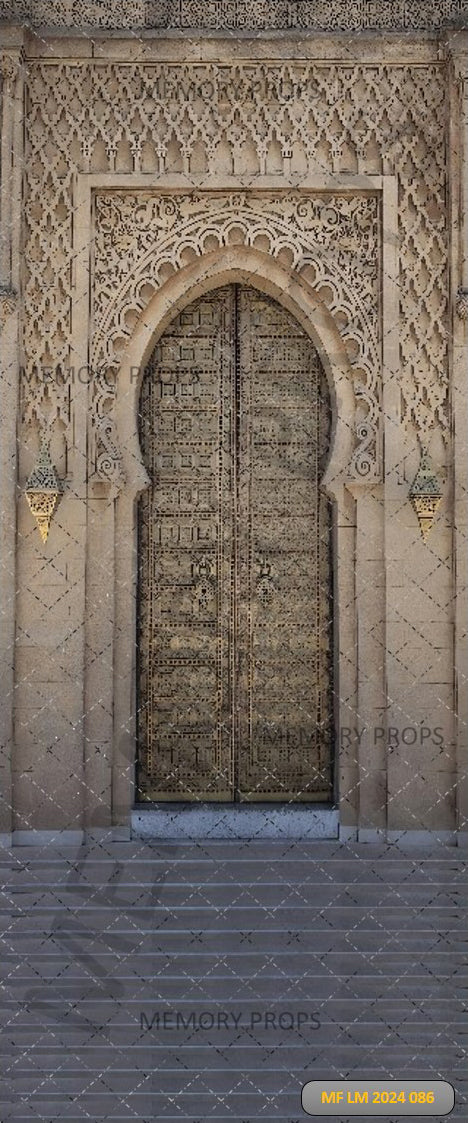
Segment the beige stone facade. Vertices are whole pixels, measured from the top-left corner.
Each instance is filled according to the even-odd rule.
[[[332,409],[330,449],[321,484],[333,507],[334,791],[342,838],[435,832],[453,842],[466,831],[466,342],[468,271],[466,258],[468,42],[463,3],[326,5],[311,3],[163,5],[165,23],[157,5],[127,4],[129,27],[115,26],[115,6],[48,4],[4,4],[2,152],[2,727],[3,833],[20,843],[37,831],[109,832],[125,838],[134,805],[138,731],[138,501],[150,484],[140,445],[138,414],[142,373],[157,343],[182,310],[221,286],[249,286],[281,306],[310,338],[326,374]]]

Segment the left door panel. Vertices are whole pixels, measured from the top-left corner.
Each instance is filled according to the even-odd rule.
[[[139,659],[139,773],[137,787],[139,800],[233,800],[232,688],[233,480],[234,347],[234,295],[232,287],[210,293],[181,312],[161,338],[145,371],[140,402],[140,437],[144,460],[152,485],[140,500],[139,525],[139,610],[138,633]]]

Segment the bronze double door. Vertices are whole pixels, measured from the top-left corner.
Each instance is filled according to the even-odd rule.
[[[317,351],[297,322],[282,307],[253,288],[233,285],[215,290],[183,310],[161,338],[145,371],[140,402],[140,436],[144,459],[152,484],[139,503],[138,723],[139,727],[138,790],[140,800],[283,801],[330,800],[332,791],[332,692],[331,669],[332,595],[329,505],[319,486],[329,441],[330,409],[327,386]]]

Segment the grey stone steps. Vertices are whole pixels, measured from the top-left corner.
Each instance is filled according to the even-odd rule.
[[[258,1047],[254,1045],[248,1047],[230,1046],[229,1050],[195,1045],[188,1047],[181,1054],[176,1048],[164,1051],[147,1044],[130,1047],[118,1055],[118,1072],[126,1071],[130,1074],[169,1072],[179,1074],[186,1072],[192,1073],[223,1072],[228,1075],[237,1072],[260,1073],[278,1072],[303,1075],[308,1078],[328,1079],[330,1072],[327,1054],[308,1044],[295,1046],[285,1043],[275,1048]],[[21,1059],[10,1068],[11,1074],[44,1076],[44,1062],[49,1059],[51,1074],[100,1074],[109,1069],[111,1058],[111,1047],[101,1043],[66,1051],[52,1043],[46,1046],[39,1043],[35,1048],[25,1052]],[[406,1050],[406,1056],[392,1048],[391,1058],[398,1057],[399,1070],[404,1067],[405,1074],[411,1066],[421,1079],[429,1076],[441,1078],[447,1058],[446,1050],[441,1050],[440,1064],[434,1061],[434,1054],[430,1050],[428,1061],[420,1060],[415,1071],[414,1056]],[[357,1060],[360,1079],[373,1079],[383,1073],[381,1051],[377,1050],[364,1059],[354,1052],[350,1071],[355,1073]],[[456,1081],[460,1095],[468,1095],[468,1079],[466,1065],[459,1061],[451,1066],[451,1072]],[[9,1062],[6,1053],[6,1068]]]
[[[453,905],[447,908],[435,905],[407,906],[376,906],[374,910],[353,905],[342,906],[298,905],[293,908],[287,905],[270,905],[259,902],[248,905],[214,905],[185,903],[169,904],[159,902],[144,906],[135,905],[127,917],[116,905],[89,904],[86,911],[88,926],[96,933],[103,931],[133,935],[137,929],[144,934],[158,933],[162,927],[176,931],[182,929],[229,931],[233,928],[244,931],[287,931],[300,929],[302,933],[336,930],[353,932],[358,929],[367,932],[441,931],[446,932],[466,931],[463,919]],[[34,928],[42,930],[46,935],[57,920],[57,908],[34,909]],[[60,932],[71,931],[83,921],[81,915],[61,912]],[[11,932],[22,922],[31,917],[31,913],[24,913],[16,910],[4,916]]]
[[[145,1039],[154,1051],[156,1057],[172,1053],[175,1059],[186,1060],[185,1053],[195,1047],[206,1050],[206,1057],[215,1049],[225,1053],[234,1063],[235,1049],[259,1050],[251,1059],[262,1066],[262,1048],[268,1051],[297,1046],[303,1050],[305,1063],[310,1056],[323,1054],[326,1063],[332,1065],[342,1053],[342,1063],[369,1063],[370,1055],[380,1050],[380,1063],[390,1072],[394,1064],[400,1066],[403,1052],[413,1058],[413,1070],[422,1052],[428,1050],[426,1061],[434,1067],[442,1064],[448,1075],[453,1065],[454,1043],[457,1036],[457,1025],[416,1022],[412,1025],[402,1023],[390,1024],[355,1021],[345,1026],[342,1018],[322,1024],[318,1031],[264,1029],[256,1023],[252,1029],[249,1021],[233,1030],[229,1028],[220,1030],[176,1029],[146,1031]],[[56,1048],[61,1044],[63,1052],[74,1051],[91,1041],[96,1048],[108,1043],[115,1055],[108,1058],[110,1068],[119,1070],[121,1058],[129,1048],[138,1047],[142,1044],[140,1026],[127,1015],[126,1021],[119,1025],[102,1018],[103,1029],[96,1026],[98,1019],[80,1014],[80,1018],[58,1019],[47,1011],[40,1024],[37,1020],[23,1026],[13,1021],[7,1027],[12,1046],[22,1052],[34,1047],[38,1040]],[[50,1070],[49,1062],[45,1060],[45,1071]],[[262,1013],[262,1006],[258,1004],[258,1012]],[[333,1057],[327,1055],[331,1048]]]
[[[292,979],[281,975],[232,977],[228,976],[177,976],[149,979],[144,976],[122,979],[115,975],[105,978],[103,985],[96,984],[84,972],[81,978],[72,975],[62,979],[48,979],[39,983],[37,974],[25,979],[19,978],[7,979],[3,986],[3,1005],[10,1001],[25,1002],[32,988],[36,996],[42,991],[47,1001],[79,1001],[87,995],[110,993],[113,986],[116,1002],[132,1001],[132,996],[139,995],[139,1000],[149,989],[154,998],[165,998],[176,1003],[184,982],[184,997],[197,999],[203,995],[211,1002],[222,1002],[236,999],[265,998],[278,1003],[287,998],[295,1002],[319,1002],[350,998],[357,1002],[381,1003],[385,1000],[410,999],[415,1008],[422,1007],[424,1003],[432,1003],[439,1016],[443,1019],[444,1007],[453,1012],[457,1010],[459,998],[466,1003],[468,992],[468,981],[461,990],[458,983],[448,983],[446,979],[428,979],[423,983],[407,982],[403,979],[357,979],[298,977]]]
[[[100,1113],[93,1112],[91,1117],[95,1123],[106,1123],[110,1119],[117,1120],[121,1123],[135,1123],[136,1118],[144,1119],[146,1123],[160,1118],[169,1123],[205,1123],[209,1117],[210,1123],[224,1123],[229,1120],[239,1123],[265,1123],[265,1118],[271,1123],[275,1120],[282,1120],[286,1123],[302,1123],[306,1117],[297,1113],[302,1109],[297,1107],[297,1096],[292,1104],[291,1097],[283,1097],[282,1101],[272,1107],[267,1103],[269,1115],[265,1116],[265,1110],[257,1103],[255,1112],[249,1111],[248,1117],[237,1100],[233,1105],[221,1103],[220,1109],[207,1115],[205,1104],[191,1102],[189,1111],[185,1102],[181,1109],[172,1107],[172,1113],[167,1109],[163,1112],[158,1104],[159,1115],[152,1114],[151,1110],[144,1112],[144,1104],[139,1105],[140,1110],[137,1116],[132,1104],[125,1110],[124,1105],[118,1104],[119,1113],[109,1113],[108,1106],[100,1105]],[[28,1102],[21,1108],[15,1104],[5,1106],[1,1117],[9,1121],[14,1119],[16,1123],[30,1123],[35,1120],[50,1121],[66,1118],[67,1123],[89,1123],[90,1115],[88,1102],[82,1105],[80,1097],[78,1113],[75,1101],[73,1114],[71,1105],[67,1105],[67,1111],[62,1113],[57,1100],[47,1103],[42,1102],[32,1111]],[[450,1118],[466,1121],[466,1105],[457,1105]],[[356,1123],[356,1116],[352,1117],[341,1115],[333,1117],[334,1123]],[[447,1116],[431,1116],[431,1123],[447,1123]],[[366,1116],[366,1123],[382,1123],[382,1117]],[[388,1123],[406,1123],[407,1117],[393,1117]],[[427,1123],[428,1117],[413,1116],[414,1123]]]
[[[449,889],[432,886],[395,887],[354,885],[350,887],[330,886],[320,887],[304,885],[296,887],[278,884],[237,886],[234,881],[227,885],[198,886],[162,884],[158,886],[128,888],[105,886],[77,890],[71,886],[56,890],[52,889],[30,892],[15,888],[0,895],[0,918],[6,913],[18,913],[34,909],[34,915],[42,916],[49,910],[62,909],[72,913],[86,906],[90,913],[104,908],[129,910],[129,920],[133,919],[135,910],[152,909],[156,907],[229,908],[258,907],[262,909],[307,908],[326,909],[351,908],[371,910],[376,908],[398,910],[434,909],[453,910],[468,903],[465,887]]]
[[[109,987],[114,984],[117,996],[141,985],[152,988],[152,993],[164,993],[172,985],[180,988],[182,981],[193,983],[193,987],[208,983],[218,988],[218,996],[244,987],[246,993],[255,986],[268,988],[272,983],[276,985],[278,993],[297,991],[299,996],[323,995],[329,987],[331,993],[351,993],[358,997],[387,995],[393,997],[403,995],[416,999],[427,996],[446,997],[450,1001],[452,994],[466,999],[468,991],[468,974],[458,976],[455,972],[452,976],[434,971],[418,975],[408,971],[405,963],[403,975],[393,974],[332,974],[329,969],[321,975],[309,972],[306,964],[299,974],[290,975],[280,963],[275,974],[272,968],[264,970],[262,964],[248,974],[243,974],[236,963],[214,964],[204,975],[200,973],[200,963],[188,964],[185,968],[171,963],[158,974],[150,971],[139,970],[136,962],[132,973],[122,964],[102,973]],[[4,971],[5,996],[26,992],[29,988],[42,986],[66,993],[69,989],[90,986],[90,967],[73,964],[68,968],[64,962],[53,970],[46,964],[37,961],[33,964],[27,963],[15,972]]]
[[[406,856],[393,848],[338,848],[335,843],[235,843],[185,845],[116,844],[51,856],[50,850],[15,856],[1,868],[4,885],[3,941],[5,1069],[15,1093],[0,1113],[7,1120],[136,1121],[159,1119],[189,1123],[226,1120],[300,1123],[300,1086],[308,1079],[425,1074],[453,1080],[463,1095],[467,1093],[464,996],[468,987],[465,928],[460,918],[466,882],[455,849]],[[178,1011],[186,1017],[203,1011],[242,1014],[238,1028],[150,1028],[152,1015]],[[250,1015],[278,1012],[317,1014],[319,1028],[251,1027]],[[450,1118],[466,1119],[468,1114],[461,1104]],[[142,1011],[150,1021],[141,1026]]]
[[[422,877],[431,876],[433,872],[460,868],[466,859],[465,851],[457,847],[443,846],[436,849],[424,847],[413,847],[405,852],[397,848],[374,847],[366,844],[353,846],[326,842],[301,843],[296,841],[282,844],[274,840],[261,843],[253,841],[205,842],[194,841],[185,844],[169,843],[164,846],[143,843],[139,849],[132,843],[111,843],[108,847],[97,845],[91,849],[84,847],[69,848],[65,853],[56,843],[42,847],[16,846],[12,848],[0,847],[0,876],[4,871],[17,870],[37,875],[52,868],[59,870],[61,875],[82,873],[88,870],[100,870],[103,877],[110,869],[121,870],[130,881],[135,870],[144,874],[158,868],[207,871],[210,865],[221,873],[234,865],[247,870],[264,865],[280,870],[286,866],[294,867],[300,872],[307,869],[312,876],[322,868],[331,868],[344,873],[360,866],[376,873],[380,870],[402,869],[409,877],[412,870],[420,871]]]
[[[374,1071],[390,1078],[401,1077],[408,1071],[412,1077],[423,1070],[431,1076],[455,1081],[457,1073],[453,1066],[453,1044],[447,1035],[442,1034],[440,1042],[422,1036],[410,1041],[390,1034],[377,1036],[374,1030],[359,1043],[354,1039],[343,1040],[331,1032],[325,1039],[298,1042],[296,1048],[306,1071],[319,1065],[328,1074],[328,1078],[346,1076],[347,1071],[361,1073],[364,1060],[367,1067],[374,1064]],[[294,1049],[294,1042],[254,1039],[250,1035],[230,1043],[225,1040],[209,1041],[203,1046],[196,1040],[191,1047],[178,1040],[151,1043],[151,1063],[153,1071],[160,1071],[172,1056],[171,1067],[181,1061],[189,1067],[202,1069],[213,1065],[213,1053],[217,1050],[223,1058],[225,1067],[242,1067],[244,1061],[262,1072],[265,1057],[274,1052],[278,1061],[283,1048]],[[122,1034],[110,1037],[107,1064],[110,1084],[112,1088],[112,1072],[119,1071],[121,1064],[137,1055],[137,1045]],[[84,1030],[80,1038],[78,1031],[73,1034],[61,1035],[56,1026],[55,1033],[44,1037],[44,1044],[49,1043],[48,1055],[44,1059],[44,1073],[54,1069],[54,1055],[49,1050],[61,1046],[61,1052],[79,1052],[84,1044]],[[18,1034],[11,1039],[17,1053],[22,1053],[34,1048],[34,1037],[32,1031]],[[101,1035],[94,1034],[92,1052],[102,1050],[105,1040]],[[466,1072],[466,1058],[464,1070],[460,1064],[458,1071],[462,1077]],[[424,1067],[420,1059],[422,1051],[425,1055]]]
[[[294,858],[283,855],[277,859],[270,853],[269,858],[233,857],[217,860],[215,856],[206,855],[197,858],[161,857],[136,858],[127,860],[104,857],[101,862],[98,857],[68,861],[50,856],[42,861],[31,859],[26,862],[18,860],[16,854],[22,854],[24,848],[19,848],[5,860],[5,851],[0,851],[0,882],[16,878],[21,884],[39,882],[48,885],[51,872],[55,883],[103,882],[114,879],[119,883],[128,884],[152,882],[160,876],[172,881],[188,880],[193,884],[223,882],[235,876],[239,883],[256,881],[266,874],[266,880],[287,880],[299,884],[304,882],[322,885],[324,873],[331,881],[345,885],[355,880],[364,883],[419,882],[423,884],[434,880],[441,885],[450,874],[450,882],[458,877],[463,880],[464,861],[460,858],[452,861],[419,857],[381,860],[328,858],[324,855],[319,859],[313,855]]]
[[[370,960],[364,955],[343,956],[339,953],[330,952],[327,957],[318,957],[312,952],[296,956],[292,964],[290,955],[283,951],[271,956],[251,955],[247,952],[236,956],[214,956],[210,953],[199,952],[192,956],[145,955],[122,959],[110,953],[99,957],[103,976],[118,982],[144,979],[149,986],[161,979],[226,979],[273,978],[281,985],[283,979],[300,980],[307,979],[320,985],[336,978],[341,984],[374,988],[372,993],[377,993],[380,986],[391,986],[397,989],[412,989],[442,986],[456,988],[458,993],[468,986],[468,973],[465,956],[429,958],[425,965],[422,960],[410,960],[403,951],[394,956],[376,956]],[[3,956],[3,976],[7,983],[44,981],[47,986],[62,978],[90,980],[90,968],[87,962],[54,955],[16,957],[10,952],[8,956]]]
[[[66,1118],[67,1123],[89,1123],[89,1113],[85,1107],[80,1115],[67,1113],[66,1117],[57,1110],[57,1103],[47,1105],[47,1113],[41,1108],[41,1114],[22,1111],[17,1107],[7,1107],[8,1114],[6,1118],[17,1123],[30,1123],[35,1120],[42,1121],[47,1118],[48,1123]],[[257,1114],[249,1113],[248,1119],[239,1106],[235,1105],[232,1109],[225,1109],[223,1114],[210,1112],[209,1119],[211,1123],[224,1123],[228,1120],[235,1123],[265,1123],[265,1112],[261,1110]],[[164,1119],[164,1123],[198,1123],[204,1123],[208,1117],[202,1114],[192,1114],[196,1109],[192,1103],[192,1112],[181,1115],[178,1110],[176,1114],[160,1113],[159,1118]],[[272,1123],[276,1120],[286,1123],[303,1123],[304,1115],[299,1119],[296,1107],[295,1112],[287,1110],[283,1114],[282,1105],[278,1105],[268,1119],[268,1123]],[[93,1115],[94,1123],[106,1123],[111,1118],[119,1123],[135,1123],[135,1113],[131,1107],[126,1114],[122,1111],[117,1115],[109,1116],[108,1112],[101,1116]],[[466,1121],[466,1108],[462,1106],[449,1117]],[[356,1123],[356,1117],[340,1116],[333,1117],[335,1123]],[[382,1123],[382,1117],[366,1116],[366,1123]],[[447,1117],[431,1116],[431,1123],[447,1123]],[[393,1117],[390,1123],[406,1123],[407,1117]],[[427,1117],[413,1116],[414,1123],[427,1123]],[[155,1115],[138,1116],[138,1118],[154,1121]]]
[[[297,1097],[299,1092],[299,1106],[296,1101],[295,1111],[300,1107],[300,1091],[308,1076],[308,1068],[296,1069],[292,1072],[281,1069],[263,1071],[259,1074],[253,1070],[220,1068],[190,1070],[190,1074],[183,1070],[159,1070],[155,1072],[151,1070],[145,1073],[141,1068],[138,1072],[120,1070],[113,1075],[112,1095],[116,1098],[122,1096],[142,1097],[149,1095],[154,1096],[156,1105],[162,1096],[176,1096],[182,1100],[191,1092],[196,1092],[197,1097],[211,1093],[226,1096],[244,1094],[248,1098],[254,1091],[261,1103],[261,1097],[271,1095]],[[109,1083],[107,1077],[96,1072],[87,1074],[85,1069],[82,1076],[60,1071],[38,1087],[37,1074],[20,1076],[24,1094],[34,1094],[40,1101],[57,1096],[75,1096],[88,1101],[90,1096],[109,1096]],[[89,1088],[83,1091],[83,1077],[86,1084],[86,1075]]]
[[[309,931],[276,929],[253,930],[185,928],[181,930],[166,926],[151,933],[137,935],[135,931],[128,933],[103,929],[102,933],[83,932],[83,928],[69,927],[50,933],[42,933],[31,927],[25,930],[13,925],[1,942],[2,950],[30,957],[43,951],[61,954],[66,947],[72,958],[87,955],[101,956],[107,951],[125,957],[131,954],[146,955],[161,953],[170,956],[174,954],[200,952],[223,955],[249,951],[265,954],[287,953],[291,956],[312,951],[317,954],[357,952],[373,956],[379,954],[396,953],[429,958],[432,951],[449,953],[453,950],[461,954],[466,949],[467,939],[464,931],[440,932],[435,929],[395,931],[377,930],[313,930]]]
[[[467,988],[465,988],[465,1007],[460,1005],[463,999],[455,987],[449,988],[443,983],[417,991],[407,986],[396,989],[390,985],[372,989],[371,982],[366,986],[347,986],[337,982],[333,985],[327,986],[305,981],[302,987],[299,981],[283,983],[279,980],[259,981],[237,980],[233,986],[224,981],[187,980],[184,988],[185,1000],[191,1001],[194,1007],[210,1002],[215,1009],[221,1004],[236,1003],[241,1007],[252,1002],[263,1005],[304,1006],[323,1009],[324,1002],[330,1003],[330,1016],[336,1016],[337,1011],[346,1010],[346,1001],[353,1003],[353,1010],[346,1016],[361,1017],[358,1004],[366,1004],[368,1021],[380,1021],[382,1009],[388,1021],[401,1018],[421,1016],[437,1022],[465,1021]],[[41,1002],[58,1006],[65,1003],[82,1005],[90,998],[100,998],[103,1008],[116,1004],[125,1005],[129,1010],[145,1008],[145,995],[148,991],[148,983],[143,979],[138,990],[136,984],[121,984],[114,998],[91,982],[72,982],[59,986],[30,983],[4,986],[2,1000],[4,1012],[16,1006],[19,1021],[22,1016],[17,1004],[24,1004],[28,1009]],[[178,1008],[181,985],[181,979],[166,982],[150,983],[153,1004]]]
[[[213,1115],[213,1107],[216,1102],[216,1092],[195,1091],[195,1085],[189,1091],[177,1096],[177,1104],[173,1096],[156,1090],[142,1091],[127,1104],[114,1095],[104,1092],[99,1095],[92,1091],[79,1097],[79,1114],[75,1102],[66,1102],[59,1090],[54,1098],[48,1093],[34,1093],[34,1114],[25,1110],[10,1112],[2,1118],[21,1120],[39,1119],[43,1120],[64,1119],[70,1121],[89,1119],[90,1115],[93,1120],[134,1120],[139,1117],[145,1120],[181,1120],[185,1122],[204,1123],[204,1121],[233,1119],[251,1123],[255,1120],[266,1120],[270,1123],[277,1119],[284,1119],[291,1123],[300,1123],[303,1117],[300,1104],[300,1087],[290,1091],[261,1094],[256,1090],[219,1092],[221,1101],[217,1113]],[[366,1122],[382,1123],[382,1117],[366,1116]],[[427,1123],[427,1117],[412,1116],[415,1123]],[[348,1123],[348,1116],[340,1116],[341,1123]],[[447,1117],[439,1117],[441,1123],[447,1123]],[[349,1119],[349,1123],[356,1123],[356,1117]],[[437,1123],[437,1119],[432,1116],[431,1123]],[[394,1116],[390,1123],[398,1123]]]
[[[53,844],[15,847],[11,850],[3,850],[0,855],[0,868],[10,863],[23,867],[32,861],[37,868],[41,864],[65,863],[72,864],[89,862],[122,861],[132,864],[137,861],[182,861],[199,862],[203,860],[236,862],[240,860],[277,862],[285,859],[292,862],[302,861],[336,861],[343,865],[364,860],[377,863],[395,862],[425,864],[436,861],[445,864],[456,863],[463,860],[456,847],[448,846],[444,843],[419,846],[403,840],[398,843],[347,843],[345,847],[337,840],[239,840],[197,840],[169,842],[140,840],[136,839],[130,842],[106,841],[105,836],[86,846],[62,845],[59,832]]]

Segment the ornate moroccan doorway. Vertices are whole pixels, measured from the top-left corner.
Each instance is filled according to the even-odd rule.
[[[330,800],[332,796],[332,604],[330,504],[319,487],[330,438],[329,390],[316,348],[294,318],[278,304],[252,288],[232,284],[209,293],[182,311],[158,342],[144,375],[140,403],[140,440],[151,485],[139,502],[138,710],[139,714],[138,795],[139,800],[284,801]]]

